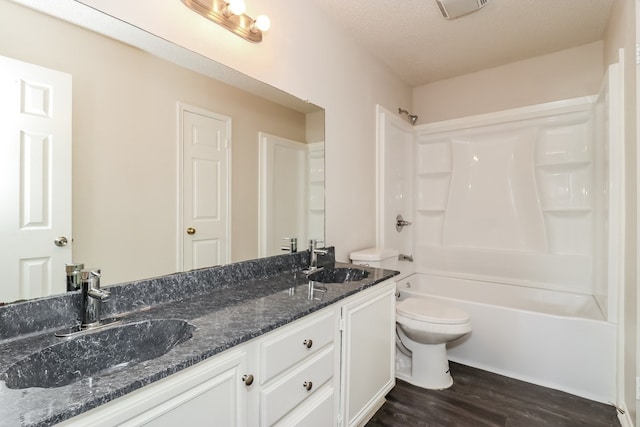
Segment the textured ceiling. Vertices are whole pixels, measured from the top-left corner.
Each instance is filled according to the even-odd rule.
[[[478,11],[452,20],[445,19],[441,14],[434,0],[312,0],[340,26],[353,35],[358,42],[389,66],[400,78],[413,87],[435,81],[577,46],[602,39],[613,0],[489,0],[487,5]]]

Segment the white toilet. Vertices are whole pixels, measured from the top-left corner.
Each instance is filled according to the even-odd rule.
[[[371,267],[388,269],[393,270],[397,270],[399,251],[395,249],[374,247],[361,250],[350,253],[350,259],[353,264],[371,266]]]
[[[396,354],[396,377],[423,388],[432,389],[446,389],[454,383],[450,374],[446,347],[447,343],[455,340],[471,332],[471,322],[468,314],[457,308],[429,298],[408,298],[397,302],[396,312],[397,349]],[[370,248],[354,252],[350,254],[351,263],[380,268],[397,269],[398,251],[386,248]]]
[[[410,351],[410,355],[401,348],[396,353],[398,357],[410,357],[411,369],[407,372],[399,372],[398,377],[417,386],[429,389],[444,389],[449,387],[454,383],[449,371],[449,366],[446,347],[447,343],[455,340],[471,332],[471,322],[468,314],[462,310],[428,298],[408,298],[396,304],[396,329],[400,342],[396,345],[403,346]],[[395,366],[401,366],[400,362]]]

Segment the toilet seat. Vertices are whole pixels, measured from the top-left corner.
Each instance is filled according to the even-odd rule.
[[[398,302],[396,306],[396,311],[398,315],[414,320],[436,324],[441,324],[454,325],[466,323],[470,321],[469,315],[462,310],[427,298],[409,298]]]

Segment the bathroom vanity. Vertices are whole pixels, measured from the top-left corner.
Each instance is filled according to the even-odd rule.
[[[59,342],[52,328],[3,340],[0,356],[0,386],[0,425],[40,425],[89,426],[138,425],[161,426],[184,424],[192,426],[205,425],[355,425],[364,423],[383,403],[385,394],[394,386],[395,271],[362,267],[369,277],[340,283],[309,282],[299,271],[307,261],[308,253],[275,257],[169,276],[164,291],[157,281],[111,287],[112,299],[105,304],[105,314],[123,314],[123,325],[179,319],[188,321],[190,337],[176,339],[169,351],[151,359],[130,363],[122,363],[88,375],[81,375],[71,383],[56,387],[21,387],[19,381],[7,388],[7,373],[12,365]],[[0,321],[7,321],[12,315],[0,312]],[[70,354],[80,365],[83,354]],[[338,263],[325,269],[353,267]],[[2,309],[18,310],[20,303]],[[73,294],[55,298],[71,298]]]

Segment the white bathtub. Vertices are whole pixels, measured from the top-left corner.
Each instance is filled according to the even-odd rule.
[[[605,321],[601,312],[592,296],[424,274],[415,274],[398,281],[399,300],[409,297],[426,297],[439,299],[463,309],[470,314],[473,330],[471,334],[449,345],[448,352],[450,360],[510,377],[545,386],[604,403],[615,401],[615,370],[616,326]]]

